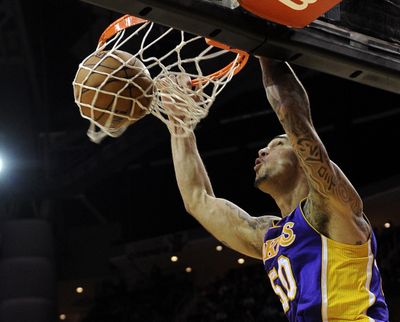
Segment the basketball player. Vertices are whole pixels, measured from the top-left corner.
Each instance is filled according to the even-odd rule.
[[[194,132],[187,138],[171,136],[173,158],[177,181],[186,209],[193,216],[214,236],[224,244],[241,253],[262,260],[272,287],[282,304],[283,310],[291,322],[340,321],[366,321],[389,322],[387,306],[383,294],[380,275],[376,262],[377,243],[371,227],[363,211],[363,204],[356,190],[336,164],[332,162],[312,123],[308,96],[289,64],[259,57],[265,89],[269,102],[286,133],[275,137],[263,148],[259,150],[255,163],[255,186],[272,197],[280,209],[281,217],[271,216],[253,217],[231,202],[215,196],[205,168],[198,152]]]

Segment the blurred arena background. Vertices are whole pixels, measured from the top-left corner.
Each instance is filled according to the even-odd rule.
[[[134,125],[118,139],[108,138],[97,146],[86,137],[88,121],[80,117],[78,109],[74,103],[71,83],[80,61],[94,50],[99,36],[106,26],[121,14],[75,0],[0,0],[0,90],[0,248],[0,316],[4,322],[61,320],[77,322],[136,321],[284,321],[279,302],[273,297],[261,263],[224,248],[216,250],[218,243],[185,212],[176,184],[171,161],[168,130],[160,121],[150,115]],[[392,321],[399,321],[400,253],[400,175],[398,151],[399,146],[400,98],[398,94],[295,65],[296,71],[309,93],[314,122],[332,158],[345,172],[364,198],[365,210],[378,235],[380,265]],[[255,216],[278,211],[272,201],[253,187],[253,166],[257,151],[270,138],[282,132],[279,123],[267,104],[256,59],[252,58],[249,63],[218,97],[209,115],[198,127],[198,143],[217,195],[231,200]],[[400,55],[400,2],[396,0],[344,0],[341,6],[341,18],[337,25],[389,42],[390,55],[397,59]]]

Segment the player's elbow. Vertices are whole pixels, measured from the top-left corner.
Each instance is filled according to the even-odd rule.
[[[193,216],[193,204],[192,202],[188,202],[184,200],[184,205],[186,212]]]

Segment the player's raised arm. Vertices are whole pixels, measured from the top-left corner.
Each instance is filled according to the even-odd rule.
[[[215,197],[206,169],[198,151],[196,141],[196,137],[192,131],[187,135],[181,135],[184,133],[175,133],[171,132],[171,146],[175,173],[178,185],[186,210],[206,229],[216,238],[227,246],[241,253],[252,257],[261,259],[262,255],[263,237],[272,219],[278,219],[280,218],[270,216],[258,217],[253,217],[234,204],[224,199]],[[168,87],[161,90],[167,95],[163,95],[163,104],[166,109],[175,113],[175,117],[170,116],[171,122],[185,122],[185,118],[174,105],[168,96]],[[191,86],[190,80],[182,78],[175,80],[181,87]],[[176,127],[171,131],[181,131],[180,127]]]
[[[263,76],[263,83],[270,103],[285,131],[306,175],[310,188],[311,203],[307,204],[328,215],[332,214],[339,215],[349,218],[362,215],[362,202],[357,192],[343,173],[329,158],[328,154],[313,125],[311,117],[309,100],[305,90],[288,63],[282,62],[261,57],[259,58]]]
[[[258,217],[253,217],[236,205],[224,199],[215,198],[209,178],[196,146],[196,140],[193,133],[190,136],[183,138],[172,136],[171,139],[173,159],[176,177],[180,192],[184,202],[186,210],[206,229],[216,238],[229,247],[245,255],[260,259],[262,258],[263,237],[268,227],[273,219],[280,219],[277,217],[268,216]]]

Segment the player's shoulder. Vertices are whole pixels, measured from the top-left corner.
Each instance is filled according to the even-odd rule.
[[[261,228],[260,231],[264,234],[271,228],[277,227],[283,218],[278,216],[272,215],[263,215],[255,218],[260,228]]]
[[[270,226],[276,225],[279,222],[283,219],[282,217],[274,215],[264,215],[259,217],[258,216],[258,220],[260,220],[264,222]]]

